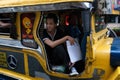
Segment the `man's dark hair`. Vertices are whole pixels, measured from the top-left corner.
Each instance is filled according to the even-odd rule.
[[[46,18],[47,19],[53,19],[54,23],[57,24],[58,23],[58,19],[56,14],[52,13],[49,13]]]

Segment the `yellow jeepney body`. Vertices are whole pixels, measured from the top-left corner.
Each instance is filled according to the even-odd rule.
[[[110,64],[111,45],[113,42],[113,38],[109,38],[106,33],[108,32],[107,28],[105,28],[97,32],[96,33],[95,26],[95,17],[94,13],[90,13],[89,17],[90,17],[90,22],[89,26],[90,28],[86,35],[85,57],[85,67],[84,71],[79,74],[81,75],[75,76],[69,76],[69,74],[65,74],[63,73],[52,71],[48,66],[47,58],[45,49],[42,41],[39,37],[38,33],[40,26],[42,22],[43,16],[42,16],[45,12],[49,11],[53,12],[61,10],[74,10],[81,8],[81,3],[84,2],[93,2],[93,0],[28,0],[0,0],[0,13],[11,13],[16,16],[11,18],[15,18],[14,24],[12,26],[16,27],[11,32],[16,35],[8,34],[10,35],[4,35],[0,34],[0,79],[10,80],[8,79],[17,80],[85,80],[115,80],[113,79],[120,80],[119,76],[120,72],[119,66],[116,68],[112,67]],[[86,10],[90,12],[90,9],[86,9],[85,7],[82,7],[85,11],[87,11]],[[85,17],[84,17],[84,20],[89,19]],[[26,24],[32,24],[32,26],[28,25]],[[12,64],[12,63],[12,62],[16,64]]]

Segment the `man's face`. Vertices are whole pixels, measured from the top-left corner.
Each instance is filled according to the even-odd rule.
[[[49,17],[46,21],[46,25],[48,33],[49,32],[51,32],[55,30],[56,26],[55,21],[54,23],[53,19],[49,19]]]

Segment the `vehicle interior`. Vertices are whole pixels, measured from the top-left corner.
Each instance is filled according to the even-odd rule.
[[[17,38],[17,31],[16,31],[16,26],[15,26],[15,23],[16,23],[15,21],[16,21],[16,13],[4,13],[4,14],[2,13],[0,14],[0,22],[1,22],[1,25],[0,25],[0,34],[2,36],[3,34],[4,36],[9,36],[9,38],[16,39]],[[7,24],[10,24],[10,25],[7,25]],[[5,26],[6,25],[6,26]]]
[[[86,47],[86,41],[87,35],[90,33],[85,30],[89,30],[84,27],[85,25],[82,23],[86,20],[82,20],[83,17],[81,11],[83,10],[77,9],[79,10],[74,9],[76,10],[72,9],[74,10],[67,10],[55,11],[43,12],[42,15],[42,19],[40,23],[42,24],[40,26],[39,24],[38,34],[40,35],[37,35],[41,38],[40,39],[42,38],[44,29],[46,29],[46,25],[45,21],[46,15],[50,13],[54,13],[58,16],[59,20],[58,23],[59,21],[58,25],[58,29],[59,28],[65,32],[66,34],[66,28],[70,25],[68,24],[72,24],[71,23],[75,25],[79,28],[80,32],[80,37],[79,42],[81,49],[83,59],[80,61],[76,62],[75,68],[76,67],[78,72],[80,73],[84,70],[85,66],[85,61]],[[47,66],[51,69],[49,70],[52,70],[52,66],[51,65],[53,64],[49,63],[49,59],[48,61],[48,65],[50,66]],[[73,22],[69,23],[68,18],[71,17]],[[88,19],[89,21],[89,16]],[[44,46],[44,41],[43,44]],[[56,66],[58,66],[57,64]],[[87,24],[87,21],[86,22]]]

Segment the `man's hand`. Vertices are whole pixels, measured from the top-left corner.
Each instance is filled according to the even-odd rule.
[[[69,36],[67,36],[67,40],[69,40],[71,44],[72,45],[73,45],[75,41],[74,38],[73,38]]]

